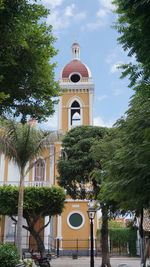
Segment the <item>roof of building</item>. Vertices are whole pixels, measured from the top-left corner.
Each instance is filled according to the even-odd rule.
[[[74,46],[80,46],[79,43],[75,42],[71,45]]]
[[[83,63],[79,60],[73,60],[70,62],[63,68],[62,73],[62,78],[69,78],[70,74],[75,73],[79,73],[83,78],[87,78],[91,77],[91,73],[88,67]]]

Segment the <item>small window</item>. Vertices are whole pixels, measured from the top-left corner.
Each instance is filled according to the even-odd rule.
[[[36,162],[35,167],[35,175],[34,180],[37,181],[44,181],[45,173],[45,163],[43,159],[40,159]]]
[[[73,229],[79,229],[83,226],[84,222],[84,218],[82,214],[79,212],[75,212],[77,211],[70,213],[68,216],[67,221],[69,226]]]
[[[80,75],[78,74],[72,74],[71,77],[71,81],[74,83],[76,83],[80,81]]]

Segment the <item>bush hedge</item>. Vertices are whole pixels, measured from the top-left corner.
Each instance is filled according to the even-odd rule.
[[[16,267],[14,266],[18,263],[19,259],[19,255],[18,255],[16,247],[12,244],[8,243],[0,243],[0,267]]]
[[[131,256],[136,256],[136,245],[137,231],[129,228],[113,228],[109,230],[110,239],[113,244],[117,246],[119,244],[120,246],[124,246],[124,244],[128,244],[129,250],[130,257]]]

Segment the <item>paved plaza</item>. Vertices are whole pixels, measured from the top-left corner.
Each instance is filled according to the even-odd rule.
[[[52,258],[51,265],[53,267],[90,267],[90,258],[88,257],[79,257],[78,259],[74,259],[67,257],[59,257],[61,258],[53,259]],[[140,258],[111,258],[111,263],[112,267],[118,267],[119,264],[127,264],[128,267],[140,267]],[[101,262],[101,258],[100,257],[96,257],[98,258],[95,258],[95,267],[100,267]]]

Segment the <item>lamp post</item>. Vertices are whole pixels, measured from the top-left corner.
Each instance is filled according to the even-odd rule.
[[[17,222],[14,222],[13,221],[12,226],[14,229],[14,246],[16,243],[16,226]]]
[[[91,247],[90,262],[90,267],[94,267],[94,247],[93,232],[93,220],[95,216],[96,212],[96,209],[94,207],[90,207],[87,211],[89,219],[90,219],[90,233],[91,243]]]

